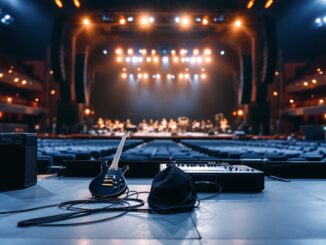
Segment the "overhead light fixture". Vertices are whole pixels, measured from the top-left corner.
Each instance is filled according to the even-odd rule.
[[[76,8],[80,8],[81,6],[81,4],[79,0],[73,0],[73,2]]]
[[[254,6],[255,0],[249,0],[248,4],[247,5],[247,9],[250,9]]]
[[[265,7],[266,9],[272,6],[273,2],[273,0],[269,0],[265,3]]]
[[[60,8],[63,8],[63,4],[61,0],[55,0],[55,4]]]

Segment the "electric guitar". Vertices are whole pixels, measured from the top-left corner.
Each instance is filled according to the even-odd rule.
[[[116,152],[113,160],[110,166],[107,165],[107,161],[102,163],[101,168],[101,172],[96,178],[92,180],[89,186],[89,189],[92,195],[96,197],[110,197],[108,198],[116,197],[124,193],[127,188],[127,184],[125,179],[124,174],[128,169],[128,165],[123,168],[118,168],[118,165],[120,158],[126,139],[126,138],[130,136],[131,132],[126,132],[122,137]]]

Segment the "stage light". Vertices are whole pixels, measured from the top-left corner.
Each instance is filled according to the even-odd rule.
[[[293,104],[295,102],[293,101],[295,100],[291,99],[290,98],[289,103]]]
[[[197,74],[195,74],[194,77],[195,80],[198,80],[199,79],[199,75]]]
[[[172,56],[176,55],[176,51],[175,50],[171,50],[171,55],[174,55]]]
[[[115,51],[115,52],[117,55],[121,55],[123,52],[121,48],[117,48]]]
[[[171,74],[167,74],[167,79],[171,80],[172,79],[172,75]]]
[[[155,63],[158,63],[159,61],[159,57],[157,56],[156,55],[153,59],[154,64]]]
[[[148,73],[144,73],[143,76],[144,79],[148,79],[149,76]]]
[[[130,15],[127,19],[128,22],[133,22],[134,18],[131,16]]]
[[[0,73],[0,78],[3,78],[4,77],[3,73]]]
[[[141,71],[141,68],[139,67],[138,66],[137,71]]]
[[[35,98],[34,101],[38,103],[39,102],[39,98]]]
[[[174,58],[173,56],[173,61],[174,63],[178,63],[179,62],[179,58],[175,56]]]
[[[324,23],[326,23],[326,15],[323,19]]]
[[[109,52],[105,49],[102,51],[104,55],[107,55],[108,53]]]
[[[224,56],[225,55],[225,51],[223,50],[221,50],[220,53],[221,56]]]
[[[201,64],[202,62],[202,57],[197,57],[196,60],[197,63]]]
[[[265,4],[265,5],[266,10],[268,8],[273,4],[273,0],[268,0]]]
[[[242,21],[238,19],[238,20],[235,21],[234,24],[235,27],[240,28],[242,25]]]
[[[188,72],[189,70],[189,68],[185,68],[185,71]]]
[[[143,27],[147,27],[151,24],[153,24],[155,20],[153,16],[147,17],[149,16],[142,16],[140,20],[140,22]]]
[[[116,60],[119,64],[120,63],[123,61],[122,56],[121,58],[120,56],[116,58]],[[127,61],[127,60],[126,59],[126,61]]]
[[[137,75],[138,79],[140,79],[144,76],[140,73]]]
[[[319,104],[324,104],[324,99],[320,99],[319,102]]]
[[[185,55],[189,52],[185,49],[181,49],[180,52],[180,54],[184,56]]]
[[[154,23],[154,19],[155,20],[153,16],[151,16],[148,18],[149,22],[150,23]]]
[[[122,70],[123,71],[127,71],[127,68],[124,67]]]
[[[156,74],[156,79],[159,80],[161,79],[161,75],[160,74]]]
[[[253,6],[255,2],[255,0],[250,0],[247,5],[247,9],[251,9]]]
[[[166,64],[169,62],[169,58],[166,56],[165,56],[162,58],[162,62]]]
[[[179,16],[176,16],[175,18],[175,22],[179,24],[181,20]]]
[[[146,49],[142,49],[142,53],[141,51],[142,55],[146,55],[147,54],[147,50]]]
[[[241,109],[240,108],[237,112],[238,117],[239,116],[243,116],[244,115],[244,111]]]
[[[183,16],[185,17],[182,17],[181,21],[180,25],[181,23],[181,27],[186,28],[188,28],[190,25],[190,18],[187,16]]]
[[[132,50],[131,48],[127,50],[127,52],[130,56],[131,55],[134,53],[133,48]]]
[[[152,60],[151,57],[147,57],[146,60],[149,64]]]
[[[122,25],[125,25],[126,23],[127,22],[125,18],[120,18],[119,22],[121,26]]]
[[[303,84],[304,86],[308,86],[309,84],[309,83],[305,81]]]
[[[11,70],[10,68],[8,71],[8,74],[12,74],[13,72],[12,68]]]
[[[138,57],[134,56],[132,58],[132,62],[135,63],[139,62],[138,61]]]
[[[85,17],[84,19],[83,17],[82,24],[85,26],[89,26],[90,24],[91,23],[89,18]]]
[[[202,20],[200,17],[196,17],[195,21],[196,19],[196,22],[200,23]]]
[[[201,79],[205,80],[207,77],[208,76],[204,73],[202,73],[200,77],[201,77]]]
[[[275,76],[279,76],[279,72],[277,71],[275,71]]]
[[[151,54],[154,55],[156,54],[156,50],[152,49],[154,50],[151,50]]]
[[[198,55],[199,54],[199,50],[198,49],[194,49],[193,52],[194,55]]]
[[[190,79],[190,76],[187,72],[184,76],[185,79]]]
[[[12,97],[8,97],[6,101],[8,102],[6,103],[12,104],[13,100]]]
[[[126,73],[122,73],[121,76],[124,80],[125,79],[127,78],[127,74]]]
[[[184,78],[184,74],[182,73],[181,72],[178,76],[179,79],[183,79]]]
[[[60,8],[63,8],[63,4],[61,0],[55,0],[55,4]]]
[[[209,55],[213,54],[212,53],[211,49],[205,49],[204,52],[204,54],[208,56]]]
[[[205,68],[201,68],[201,72],[202,70],[203,72],[207,70]]]
[[[206,57],[205,60],[206,63],[211,63],[211,57]]]
[[[24,79],[21,83],[23,84],[21,85],[26,85],[27,83],[26,79],[25,81]]]
[[[181,59],[182,64],[183,63],[187,60],[183,57]]]
[[[315,23],[319,25],[320,24],[322,23],[322,19],[320,18],[316,18],[315,21]]]
[[[196,62],[196,57],[192,57],[191,56],[190,61],[192,64]]]
[[[312,82],[313,84],[317,84],[317,80],[315,79],[313,79]]]
[[[55,95],[56,94],[56,90],[51,90],[50,93],[51,95]]]
[[[16,83],[19,82],[19,78],[17,77],[15,78],[14,79],[15,84]]]
[[[88,108],[87,108],[84,110],[84,114],[87,116],[89,116],[91,114],[91,110]]]
[[[277,97],[278,96],[278,92],[276,91],[274,91],[273,94],[273,96]]]
[[[185,59],[184,59],[187,64],[190,60],[190,58],[189,57],[185,57]]]
[[[138,62],[141,63],[143,62],[143,57],[138,57]]]
[[[209,23],[209,22],[208,18],[203,18],[202,23],[204,25],[208,25]]]
[[[81,6],[80,1],[78,0],[73,0],[73,2],[75,6],[75,7],[80,8]]]

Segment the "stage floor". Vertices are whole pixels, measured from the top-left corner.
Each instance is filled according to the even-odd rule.
[[[256,194],[230,194],[224,193],[210,200],[202,201],[200,208],[190,214],[166,215],[131,213],[113,221],[89,225],[69,227],[36,227],[20,228],[15,225],[21,220],[65,212],[54,208],[25,213],[6,215],[0,215],[0,244],[84,244],[200,244],[220,244],[224,245],[235,244],[246,244],[250,245],[263,244],[306,244],[313,245],[326,244],[326,180],[293,180],[289,183],[266,179],[266,184],[264,192]],[[36,206],[52,204],[68,200],[89,198],[88,185],[90,179],[84,178],[67,178],[52,177],[39,180],[37,185],[23,190],[0,193],[0,211],[29,208]],[[131,179],[129,183],[130,190],[149,191],[151,179]],[[147,195],[143,194],[142,198],[146,200]],[[200,194],[201,198],[207,194]]]

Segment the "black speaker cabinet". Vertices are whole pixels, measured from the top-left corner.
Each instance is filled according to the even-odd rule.
[[[37,180],[37,138],[36,134],[21,134],[7,133],[9,134],[2,133],[0,136],[0,191],[7,190],[19,189],[27,187],[36,184]]]

